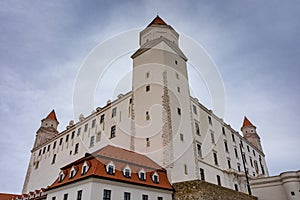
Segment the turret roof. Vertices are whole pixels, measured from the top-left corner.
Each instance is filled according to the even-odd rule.
[[[255,127],[248,119],[245,115],[244,120],[242,128],[244,127],[251,126]]]
[[[168,26],[168,24],[166,23],[157,15],[153,20],[147,27],[148,27],[152,25],[164,25]]]
[[[54,108],[48,115],[45,119],[51,119],[58,122],[55,111],[54,112]]]

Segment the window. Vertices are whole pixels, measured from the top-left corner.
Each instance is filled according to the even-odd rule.
[[[242,159],[243,159],[246,164],[247,162],[247,160],[245,156],[245,153],[240,154],[242,155]]]
[[[178,115],[181,115],[181,109],[179,108],[177,108],[177,111]]]
[[[184,141],[184,137],[182,133],[180,133],[180,140],[183,141]]]
[[[200,168],[200,180],[203,180],[204,182],[205,178],[204,169],[202,168]]]
[[[148,111],[146,111],[146,120],[150,120],[150,116]]]
[[[248,145],[247,144],[247,149],[249,153],[250,151],[250,149]]]
[[[112,118],[116,116],[117,110],[117,108],[113,108],[112,111]]]
[[[52,196],[52,200],[56,200],[56,199],[55,195],[53,198]]]
[[[69,135],[67,135],[66,137],[66,141],[67,143],[69,139]]]
[[[235,137],[233,133],[232,136],[232,141],[235,142]]]
[[[111,132],[110,139],[116,137],[116,126],[115,125],[111,127]]]
[[[55,149],[56,145],[56,140],[53,144],[53,149]]]
[[[150,90],[150,85],[147,85],[146,88],[146,92],[149,92]]]
[[[159,178],[157,172],[155,172],[152,177],[153,182],[155,183],[159,183]]]
[[[212,120],[210,116],[208,116],[208,121],[211,126],[212,124]]]
[[[75,133],[75,131],[73,131],[71,135],[71,139],[74,139]]]
[[[180,87],[177,87],[177,90],[179,94],[180,92]]]
[[[291,192],[291,195],[294,196],[295,196],[295,192]]]
[[[67,200],[68,198],[68,194],[66,194],[68,193],[64,194],[63,200]]]
[[[35,167],[35,169],[37,169],[39,165],[39,161],[37,161]]]
[[[90,147],[93,147],[94,146],[94,142],[95,136],[91,136],[90,141]]]
[[[224,144],[226,153],[227,152],[229,152],[227,141],[225,139]]]
[[[113,175],[115,171],[113,163],[109,163],[111,164],[107,165],[106,169],[108,174]]]
[[[176,59],[175,62],[176,66],[178,63]]]
[[[101,139],[101,133],[100,130],[97,134],[96,138],[96,142],[99,142]]]
[[[149,147],[150,147],[150,139],[148,138],[146,138],[146,146]]]
[[[103,196],[103,200],[111,200],[111,190],[104,189]]]
[[[74,153],[74,155],[78,153],[79,145],[79,143],[76,143]]]
[[[222,126],[222,131],[223,135],[226,135],[225,130],[224,126],[223,128]]]
[[[236,184],[234,184],[235,190],[236,191],[240,191],[238,189],[238,185]]]
[[[231,167],[231,163],[230,159],[227,159],[228,166],[229,170]]]
[[[130,98],[129,103],[130,104],[132,104],[133,101],[132,98]]]
[[[60,182],[64,179],[64,175],[65,176],[63,172],[61,171],[59,175],[59,182]]]
[[[252,168],[253,166],[253,162],[251,157],[249,155],[249,158],[250,162]]]
[[[130,198],[131,194],[128,192],[124,192],[124,200],[130,200]]]
[[[81,200],[82,198],[82,190],[78,190],[80,191],[77,191],[77,200]]]
[[[256,156],[255,150],[253,150],[253,155]]]
[[[210,132],[211,137],[211,141],[214,145],[215,144],[215,140],[214,133],[213,131]]]
[[[128,166],[123,170],[123,174],[126,178],[130,178],[131,176],[131,171],[129,167]]]
[[[179,75],[180,74],[176,73],[176,79],[180,80],[179,79]]]
[[[89,167],[85,161],[84,164],[83,164],[81,173],[82,175],[86,174],[89,169]]]
[[[59,146],[60,145],[62,145],[63,139],[64,138],[60,138]]]
[[[241,167],[239,163],[238,162],[237,167],[239,172],[241,172]]]
[[[213,152],[214,164],[217,165],[218,165],[217,152]]]
[[[142,196],[142,200],[148,200],[148,195],[143,194]]]
[[[201,144],[198,143],[197,146],[197,153],[198,157],[202,158],[202,153]]]
[[[157,200],[163,200],[163,197],[158,197]]]
[[[50,164],[54,164],[56,160],[56,154],[53,155],[52,163]]]
[[[236,158],[239,158],[237,148],[235,146],[234,150]]]
[[[46,149],[46,147],[44,147],[43,150],[43,155],[45,153]]]
[[[100,118],[100,123],[101,125],[104,121],[105,115],[103,113]]]
[[[77,135],[78,137],[80,135],[81,129],[82,128],[78,128]]]
[[[41,154],[42,150],[40,148],[39,153],[39,157]]]
[[[93,119],[92,124],[92,128],[94,128],[96,124],[96,119]]]
[[[84,132],[87,132],[88,128],[88,124],[85,124],[84,128]]]
[[[197,115],[197,109],[195,105],[193,105],[193,113]]]
[[[258,175],[259,172],[258,165],[256,160],[254,160],[254,164],[255,170]]]
[[[220,187],[221,185],[221,179],[219,175],[215,176],[217,177],[217,183]]]
[[[197,135],[200,135],[200,128],[198,123],[196,121],[195,124],[195,130]]]
[[[48,153],[50,149],[50,145],[48,145],[47,150]]]
[[[149,78],[150,76],[150,72],[147,72],[146,74],[146,78]]]
[[[185,163],[184,165],[184,174],[187,175],[188,173],[187,165]]]
[[[70,178],[73,178],[75,176],[76,172],[75,168],[73,167],[75,166],[73,166],[70,171]]]
[[[140,180],[145,181],[145,172],[140,172],[140,177],[139,175]]]

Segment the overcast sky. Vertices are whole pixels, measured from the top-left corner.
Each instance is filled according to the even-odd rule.
[[[300,51],[300,1],[262,1],[258,0],[240,1],[168,1],[118,1],[69,1],[59,0],[45,1],[1,0],[0,5],[0,124],[1,130],[0,153],[0,192],[20,193],[26,172],[36,132],[40,125],[40,121],[54,108],[60,121],[59,130],[64,130],[70,119],[74,119],[72,103],[74,82],[82,62],[95,46],[113,36],[125,31],[145,27],[158,14],[179,33],[187,35],[205,48],[217,66],[224,84],[226,97],[226,112],[224,120],[239,131],[245,114],[256,127],[262,141],[270,174],[275,175],[288,170],[300,170],[299,149],[300,138],[298,128],[299,121],[300,83],[299,75]],[[104,105],[110,94],[114,80],[110,77],[106,82],[104,78],[95,94],[95,107]],[[204,105],[211,109],[209,91],[195,92],[195,95]],[[131,69],[130,53],[123,62],[115,62],[120,65],[120,71],[125,72]],[[197,84],[204,85],[191,77],[192,88],[197,88]],[[124,93],[130,90],[130,85],[124,88]],[[119,69],[116,66],[112,71],[116,73]],[[136,45],[138,45],[138,35],[136,35]]]

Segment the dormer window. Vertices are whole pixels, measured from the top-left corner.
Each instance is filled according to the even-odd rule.
[[[147,180],[146,179],[146,173],[144,169],[141,169],[139,173],[139,179],[143,181]]]
[[[70,177],[68,178],[73,178],[76,174],[77,171],[74,166],[73,166],[70,171]]]
[[[89,169],[89,166],[86,161],[85,161],[82,167],[82,172],[81,173],[82,175],[86,174]]]
[[[159,177],[156,171],[152,176],[152,179],[154,183],[159,183]]]
[[[131,170],[128,165],[124,168],[123,173],[123,174],[126,178],[130,178],[131,176]]]
[[[64,172],[62,170],[59,174],[59,182],[63,181],[63,180],[65,176]]]
[[[115,166],[113,162],[110,162],[106,167],[106,169],[107,173],[113,175],[115,172]]]

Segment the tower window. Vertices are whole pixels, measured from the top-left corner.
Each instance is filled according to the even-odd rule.
[[[50,145],[48,145],[47,150],[48,153],[50,149]]]
[[[175,62],[176,66],[178,63],[176,59]]]
[[[177,111],[178,115],[181,115],[181,109],[179,108],[177,108]]]
[[[40,148],[39,153],[39,157],[41,154],[42,150]]]
[[[46,149],[46,147],[44,147],[43,150],[43,155],[45,153]]]
[[[238,162],[237,167],[239,172],[241,172],[241,168],[239,163]]]
[[[150,85],[147,85],[146,88],[146,92],[149,92],[150,90]]]
[[[116,126],[115,125],[111,127],[111,132],[110,139],[116,137]]]

